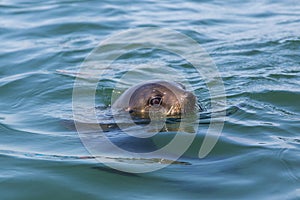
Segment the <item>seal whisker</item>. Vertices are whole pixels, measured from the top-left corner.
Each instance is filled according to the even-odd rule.
[[[174,106],[172,105],[166,114],[166,115],[170,115],[171,112]]]

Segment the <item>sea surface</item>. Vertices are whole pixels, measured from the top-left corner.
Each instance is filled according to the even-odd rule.
[[[0,7],[0,196],[0,200],[67,199],[161,199],[165,200],[186,199],[300,199],[300,2],[295,0],[266,0],[258,1],[184,0],[164,1],[144,0],[140,1],[52,0],[47,1],[35,0],[0,0]],[[104,74],[99,75],[96,90],[95,106],[98,111],[99,123],[110,124],[101,120],[111,103],[111,96],[117,84],[121,85],[121,89],[126,89],[130,84],[140,82],[151,77],[162,79],[183,80],[191,85],[201,104],[205,108],[204,115],[195,134],[197,141],[192,144],[192,153],[185,153],[175,162],[161,169],[146,173],[131,173],[111,168],[93,157],[83,143],[72,122],[74,117],[72,103],[74,84],[78,77],[84,83],[88,83],[95,78],[95,73],[86,73],[80,71],[91,52],[102,42],[125,31],[151,27],[172,30],[196,41],[205,51],[217,68],[225,89],[226,103],[223,108],[227,114],[221,134],[212,151],[203,158],[199,158],[197,153],[200,148],[207,129],[214,119],[210,93],[208,85],[205,81],[205,74],[196,73],[190,62],[176,54],[163,50],[169,47],[162,43],[162,49],[152,48],[142,48],[129,51],[119,48],[123,55],[115,59],[113,65]],[[106,131],[105,135],[127,150],[134,151],[150,151],[159,147],[160,139],[177,134],[171,131],[160,132],[154,146],[149,141],[140,144],[138,140],[120,134],[120,130],[112,128]],[[152,159],[136,158],[141,166],[150,162],[159,166],[164,157]],[[119,81],[124,73],[138,65],[137,71],[133,71],[130,76]],[[113,56],[116,49],[106,48],[102,53],[108,57]],[[186,45],[185,41],[176,40],[174,48]],[[126,159],[115,160],[126,164]],[[176,73],[169,73],[168,69],[176,70]],[[135,44],[129,37],[128,44]],[[148,37],[142,37],[146,43]],[[150,70],[156,68],[155,74]]]

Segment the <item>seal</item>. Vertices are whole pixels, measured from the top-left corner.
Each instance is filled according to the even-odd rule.
[[[186,90],[186,88],[181,83],[158,80],[142,83],[138,84],[128,89],[113,103],[112,108],[115,109],[124,111],[129,112],[131,116],[134,116],[142,118],[150,118],[152,113],[159,113],[167,117],[181,117],[186,114],[193,113],[198,110],[202,110],[200,106],[197,105],[197,99],[195,95],[191,92]]]

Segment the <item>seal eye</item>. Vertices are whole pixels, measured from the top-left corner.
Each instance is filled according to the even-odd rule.
[[[162,98],[158,96],[159,97],[154,97],[149,100],[150,105],[153,106],[157,106],[161,105],[162,101]]]

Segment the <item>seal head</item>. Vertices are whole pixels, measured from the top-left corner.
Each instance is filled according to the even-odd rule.
[[[132,116],[136,116],[142,118],[149,118],[152,112],[161,113],[165,116],[170,117],[180,117],[187,114],[194,112],[200,108],[196,105],[197,100],[195,96],[192,92],[186,91],[185,87],[181,84],[176,82],[160,81],[152,81],[150,82],[142,83],[132,87],[126,90],[114,103],[112,107],[115,109],[121,110],[129,112]]]

